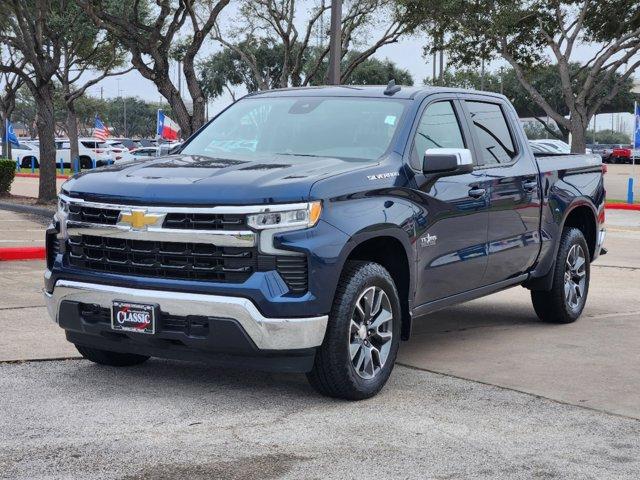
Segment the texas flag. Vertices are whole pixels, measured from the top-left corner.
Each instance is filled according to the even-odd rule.
[[[179,140],[179,135],[180,129],[176,122],[175,122],[167,116],[160,110],[158,110],[157,115],[157,135],[161,138],[167,140]]]

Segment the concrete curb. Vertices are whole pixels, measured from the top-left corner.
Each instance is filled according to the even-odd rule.
[[[56,211],[53,209],[49,209],[45,207],[39,207],[35,206],[18,204],[9,202],[0,201],[0,209],[12,211],[22,213],[27,213],[42,216],[49,218],[53,216]]]
[[[34,260],[46,259],[46,251],[45,247],[37,246],[39,247],[29,247],[24,246],[20,247],[8,247],[0,248],[0,261]]]
[[[39,178],[39,175],[34,173],[35,174],[29,173],[19,173],[19,172],[15,174],[15,177],[28,178]],[[65,175],[57,174],[55,179],[67,179],[71,177],[70,175]]]
[[[640,204],[617,203],[605,203],[605,207],[606,209],[617,210],[623,210],[640,211]]]

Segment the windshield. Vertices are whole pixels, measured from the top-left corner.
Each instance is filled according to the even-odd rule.
[[[233,105],[214,120],[181,151],[185,154],[200,155],[241,160],[246,159],[263,158],[267,155],[296,155],[312,157],[324,156],[353,160],[375,160],[385,153],[388,148],[406,105],[404,101],[378,98],[314,97],[256,97],[244,99]]]

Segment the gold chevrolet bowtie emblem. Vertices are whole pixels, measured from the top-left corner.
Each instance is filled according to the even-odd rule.
[[[121,212],[119,218],[119,225],[129,225],[136,230],[142,230],[146,229],[148,225],[153,225],[164,215],[160,214],[149,214],[144,210],[132,210],[129,212]]]

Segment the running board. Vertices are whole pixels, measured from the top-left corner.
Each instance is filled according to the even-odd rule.
[[[529,274],[523,274],[517,277],[458,294],[447,297],[420,305],[413,309],[412,314],[414,320],[425,315],[447,307],[469,301],[495,293],[505,289],[520,285],[528,279]]]

